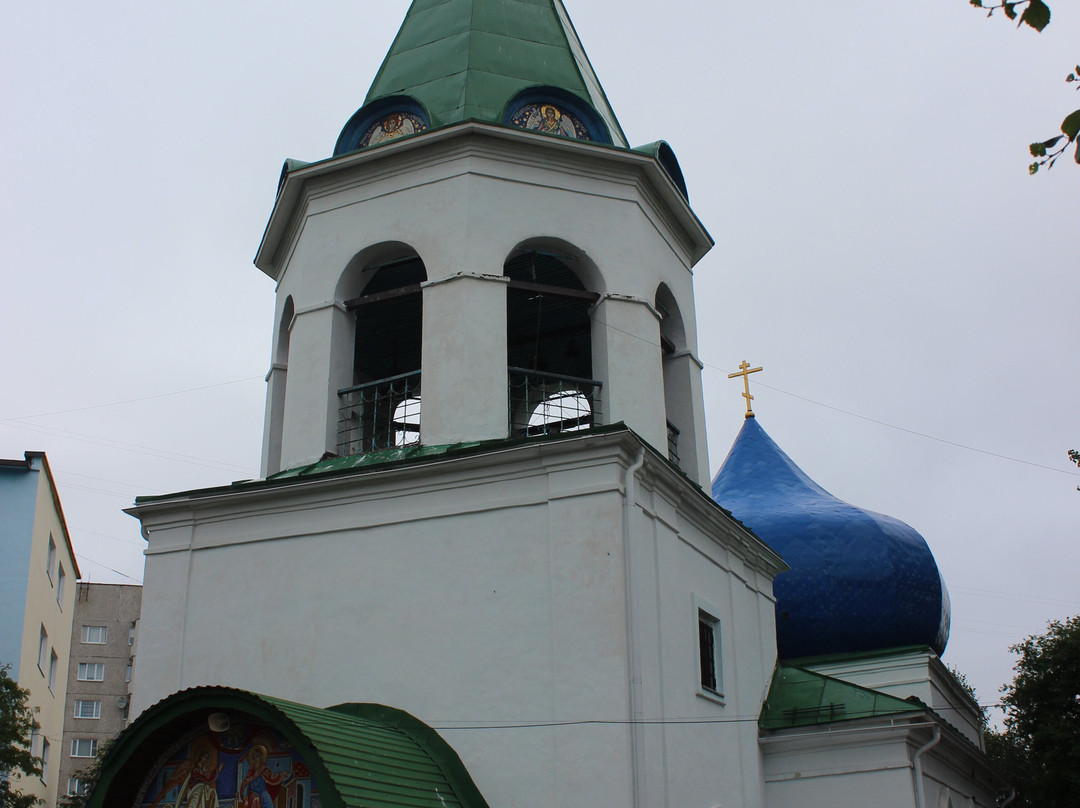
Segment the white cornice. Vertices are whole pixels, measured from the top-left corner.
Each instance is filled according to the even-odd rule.
[[[489,158],[500,162],[564,172],[579,184],[584,180],[630,183],[645,206],[685,249],[692,267],[713,245],[712,239],[661,165],[653,156],[604,145],[558,138],[490,124],[467,122],[304,166],[286,174],[255,258],[256,267],[277,280],[283,265],[282,252],[300,229],[304,211],[315,198],[347,188],[464,157]],[[475,165],[467,170],[473,173],[487,173]]]

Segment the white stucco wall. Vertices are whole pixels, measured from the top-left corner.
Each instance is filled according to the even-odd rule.
[[[523,445],[483,454],[254,491],[149,504],[137,508],[149,537],[134,709],[140,711],[173,691],[200,684],[224,684],[321,706],[347,701],[373,701],[404,709],[437,728],[460,755],[490,805],[761,805],[755,725],[729,719],[758,713],[775,656],[770,577],[777,559],[652,453],[635,480],[637,506],[624,524],[625,471],[641,445],[628,431]],[[695,597],[709,601],[722,622],[725,703],[699,697]],[[632,626],[640,680],[632,683],[628,626]],[[626,547],[634,555],[627,579]]]

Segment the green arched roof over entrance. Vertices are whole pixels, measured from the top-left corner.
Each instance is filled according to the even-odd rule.
[[[403,711],[375,704],[345,704],[323,709],[225,687],[200,687],[178,692],[146,710],[113,744],[102,763],[101,776],[88,802],[89,808],[109,808],[134,805],[142,783],[179,739],[207,726],[211,715],[223,713],[233,719],[263,725],[283,736],[309,767],[325,808],[489,808],[456,753],[432,728]]]

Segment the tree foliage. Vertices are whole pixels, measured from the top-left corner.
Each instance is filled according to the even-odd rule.
[[[1031,143],[1029,147],[1030,155],[1037,159],[1029,165],[1029,174],[1035,174],[1044,166],[1049,170],[1064,151],[1072,144],[1076,144],[1074,159],[1080,165],[1080,108],[1067,115],[1060,125],[1060,133],[1045,140]],[[1025,24],[1039,33],[1051,22],[1051,10],[1043,0],[1004,0],[998,3],[988,5],[982,0],[968,0],[973,7],[987,10],[988,18],[1000,9],[1008,20],[1017,20],[1017,28]],[[1075,72],[1069,73],[1065,80],[1069,83],[1080,82],[1080,65],[1076,65]],[[1080,83],[1075,89],[1080,90]]]
[[[1045,634],[1031,636],[1009,649],[1020,657],[1014,668],[1016,673],[1012,684],[1003,686],[1001,703],[1005,711],[1005,731],[999,734],[987,734],[987,752],[1018,789],[1015,806],[1030,808],[1072,808],[1080,790],[1080,615],[1063,621],[1051,621]]]
[[[30,752],[30,742],[33,732],[40,727],[34,718],[34,713],[27,703],[29,692],[18,685],[9,675],[9,665],[0,666],[0,808],[32,808],[41,802],[35,797],[18,793],[14,788],[14,782],[8,778],[15,777],[40,776],[42,771],[39,759]]]
[[[1068,450],[1069,459],[1079,467],[1080,467],[1080,451],[1073,449]],[[1080,486],[1077,486],[1077,490],[1080,491]]]

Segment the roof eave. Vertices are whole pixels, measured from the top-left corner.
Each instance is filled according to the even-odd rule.
[[[282,267],[279,253],[294,218],[304,203],[306,186],[311,181],[360,166],[379,162],[440,143],[473,136],[482,136],[515,142],[526,148],[565,153],[588,151],[597,159],[636,166],[660,200],[685,232],[690,243],[689,254],[691,266],[707,253],[715,242],[663,167],[655,157],[614,146],[574,140],[529,132],[510,127],[472,121],[465,121],[380,145],[309,164],[285,173],[254,261],[257,267],[274,280],[279,280]]]

